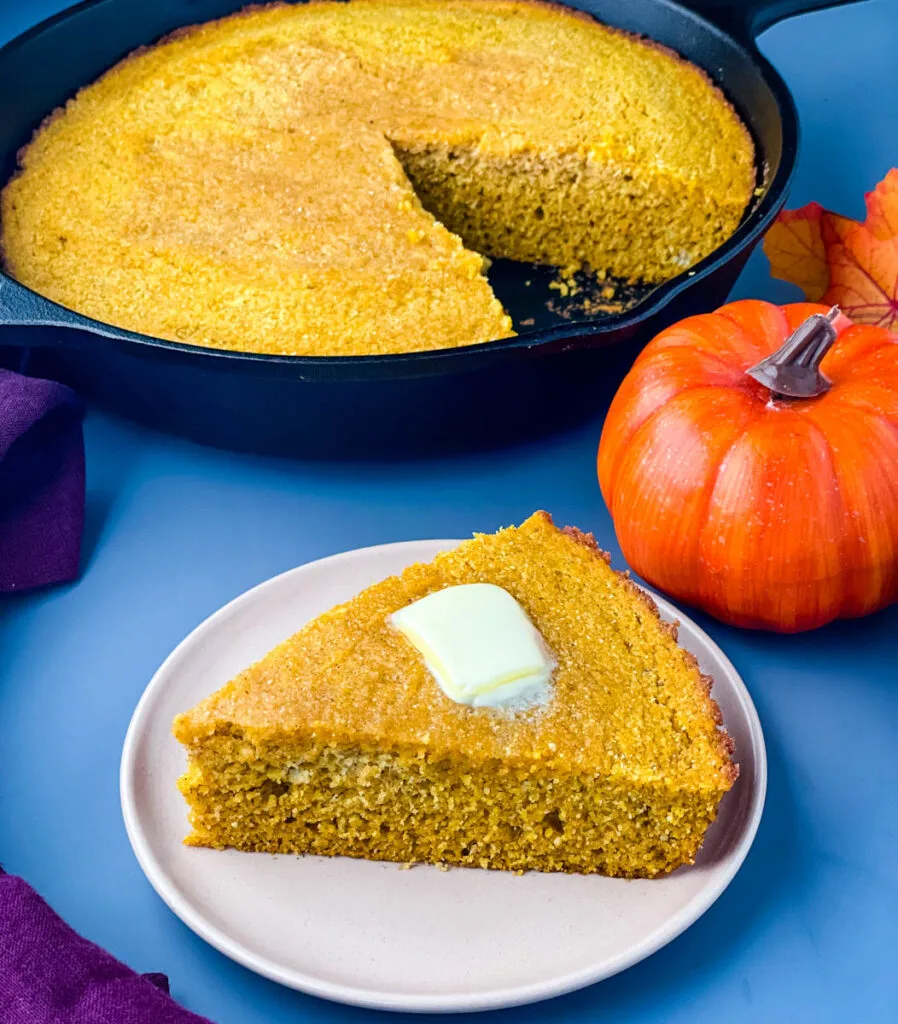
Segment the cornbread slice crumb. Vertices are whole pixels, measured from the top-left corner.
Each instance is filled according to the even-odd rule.
[[[191,845],[258,851],[344,855],[378,860],[650,877],[692,862],[737,772],[709,685],[692,656],[677,646],[675,628],[661,621],[651,600],[624,576],[613,571],[589,534],[555,528],[549,515],[539,511],[519,527],[479,536],[425,564],[415,565],[317,618],[198,706],[174,720],[174,734],[187,748],[190,763],[179,785],[190,807]],[[557,661],[551,701],[542,709],[513,713],[458,705],[444,695],[416,651],[387,621],[393,611],[446,586],[484,581],[503,587],[521,603]]]
[[[485,278],[485,256],[606,271],[621,279],[658,283],[698,262],[735,231],[755,185],[754,150],[748,131],[704,73],[669,51],[562,7],[525,0],[325,0],[312,3],[270,4],[180,32],[125,59],[49,118],[21,154],[19,171],[2,193],[2,247],[5,266],[16,279],[60,304],[121,327],[186,343],[257,352],[305,355],[360,355],[455,347],[510,336],[514,326]]]

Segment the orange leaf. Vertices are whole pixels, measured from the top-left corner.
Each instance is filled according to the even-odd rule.
[[[781,212],[765,237],[764,248],[774,276],[798,285],[809,300],[837,306],[854,322],[872,324],[898,330],[898,169],[893,169],[866,199],[867,215],[863,223],[837,215],[814,203],[793,211]]]

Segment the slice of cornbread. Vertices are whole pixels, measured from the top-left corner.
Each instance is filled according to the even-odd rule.
[[[356,355],[451,347],[509,336],[513,326],[483,274],[485,256],[598,269],[625,278],[659,282],[701,260],[736,229],[756,182],[752,141],[739,118],[703,72],[666,50],[559,6],[519,0],[353,0],[263,6],[180,33],[121,62],[47,121],[21,155],[21,167],[2,194],[2,248],[6,268],[22,283],[66,306],[119,326],[183,342],[240,350],[308,355]]]
[[[693,860],[722,797],[738,775],[716,705],[693,657],[676,645],[676,630],[661,621],[651,600],[624,576],[612,570],[590,535],[556,528],[547,514],[539,511],[521,526],[471,540],[425,565],[415,565],[322,615],[192,710],[175,718],[174,734],[187,748],[190,763],[179,785],[190,807],[191,845],[360,857],[371,859],[652,877]],[[457,704],[444,695],[416,650],[387,620],[393,612],[443,587],[472,582],[496,583],[522,604],[557,664],[548,705],[516,713]]]

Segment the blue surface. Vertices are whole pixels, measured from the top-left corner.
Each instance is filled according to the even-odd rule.
[[[206,946],[168,911],[142,876],[125,837],[118,802],[118,757],[130,714],[152,673],[174,645],[208,614],[245,589],[289,567],[342,549],[402,539],[463,535],[520,520],[538,506],[596,533],[602,545],[620,556],[595,480],[594,459],[603,409],[594,422],[564,436],[490,455],[409,464],[314,466],[232,455],[188,445],[92,412],[86,426],[89,495],[83,579],[74,586],[0,602],[0,855],[7,869],[26,876],[74,927],[141,971],[166,971],[179,1001],[223,1024],[373,1021],[383,1015],[319,1002],[256,977]],[[598,986],[543,1005],[491,1015],[510,1024],[552,1019],[561,1022],[835,1022],[839,1024],[898,1021],[898,887],[895,868],[898,829],[898,607],[871,618],[791,638],[740,632],[697,617],[734,660],[751,690],[766,729],[771,763],[768,805],[754,849],[728,892],[690,931],[650,960]],[[873,0],[863,4],[805,16],[770,29],[761,45],[795,92],[804,128],[804,145],[792,205],[815,199],[848,215],[862,214],[862,197],[898,159],[898,2]],[[10,37],[63,5],[52,0],[0,4],[0,37]],[[769,280],[765,259],[758,253],[740,280],[736,294],[783,300],[797,297],[792,288]]]

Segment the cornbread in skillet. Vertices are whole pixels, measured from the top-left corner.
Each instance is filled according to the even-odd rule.
[[[326,355],[384,353],[459,346],[509,336],[513,325],[486,281],[484,256],[597,269],[628,279],[657,283],[696,263],[735,231],[756,179],[752,143],[738,117],[703,72],[666,50],[558,6],[520,0],[353,0],[265,6],[178,33],[151,49],[135,52],[49,118],[22,153],[20,170],[2,195],[2,241],[7,270],[21,282],[65,306],[119,326],[181,342],[257,352]]]
[[[654,604],[624,576],[613,571],[589,534],[555,528],[549,515],[539,511],[520,527],[473,539],[427,564],[417,564],[319,617],[174,723],[174,734],[187,748],[190,763],[179,785],[190,807],[190,845],[257,851],[344,855],[369,859],[652,877],[691,862],[737,773],[709,684],[690,655],[677,646],[675,629],[661,622]],[[415,648],[388,621],[394,612],[444,587],[476,582],[500,585],[521,604],[556,661],[551,698],[545,706],[515,712],[459,705],[445,696]]]

